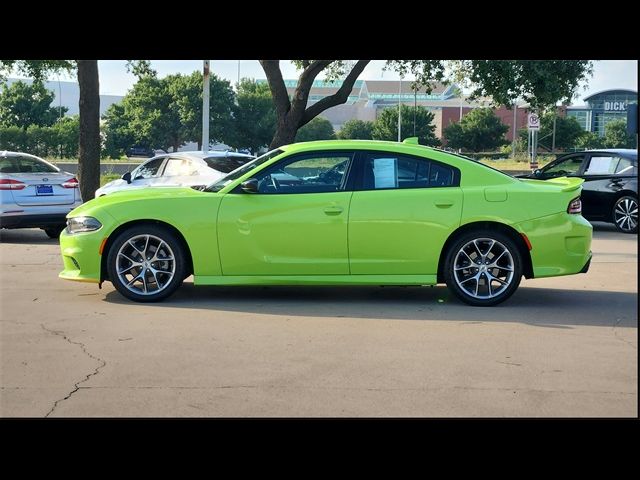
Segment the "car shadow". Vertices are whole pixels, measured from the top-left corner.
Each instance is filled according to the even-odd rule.
[[[602,291],[582,291],[558,289],[520,287],[512,297],[500,305],[488,308],[467,306],[451,295],[445,286],[421,287],[239,287],[196,286],[186,282],[172,297],[160,303],[143,304],[130,302],[114,290],[106,294],[104,301],[120,304],[136,305],[140,308],[175,308],[177,321],[181,316],[180,310],[187,312],[191,309],[210,310],[215,320],[215,312],[235,312],[292,317],[341,317],[369,319],[431,321],[457,321],[461,323],[516,322],[534,326],[554,328],[569,328],[573,325],[610,326],[637,326],[637,293]]]
[[[0,243],[13,244],[59,244],[59,239],[50,239],[44,231],[40,229],[2,229],[0,232]]]

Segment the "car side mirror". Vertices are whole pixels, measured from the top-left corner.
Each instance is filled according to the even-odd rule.
[[[127,173],[123,174],[121,178],[127,182],[129,185],[131,182],[131,172],[125,172]]]
[[[542,172],[540,169],[535,169],[537,170],[533,170],[535,171],[533,172],[535,176],[541,176]]]
[[[241,183],[241,188],[244,192],[249,193],[258,193],[258,180],[254,178],[251,178]]]

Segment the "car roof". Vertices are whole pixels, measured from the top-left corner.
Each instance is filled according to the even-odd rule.
[[[637,150],[633,149],[595,149],[591,150],[587,150],[582,153],[597,153],[601,152],[606,153],[611,153],[627,155],[635,153],[637,154]],[[579,153],[581,152],[577,152],[575,153]]]
[[[200,151],[186,151],[182,152],[179,152],[163,154],[157,156],[154,158],[171,156],[172,157],[181,157],[201,159],[217,157],[224,158],[232,157],[247,158],[254,159],[252,158],[256,158],[252,155],[237,152],[225,151],[210,151],[206,152]]]

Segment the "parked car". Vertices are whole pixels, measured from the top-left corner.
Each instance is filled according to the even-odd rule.
[[[138,146],[134,146],[127,149],[125,153],[129,157],[139,156],[148,157],[152,157],[155,155],[155,151],[149,147]]]
[[[177,186],[204,187],[255,158],[254,156],[232,152],[199,152],[195,151],[159,155],[143,163],[131,172],[125,173],[122,178],[109,182],[97,190],[94,196],[98,197],[120,190],[142,188],[153,186]]]
[[[629,149],[604,149],[587,151],[565,155],[528,175],[522,175],[518,177],[545,180],[561,176],[581,178],[585,180],[582,192],[583,216],[590,221],[602,221],[614,224],[619,231],[626,233],[638,233],[638,185],[637,150]]]
[[[472,305],[487,306],[501,303],[513,294],[522,279],[586,273],[591,260],[592,227],[581,215],[580,195],[582,178],[558,178],[547,181],[518,179],[461,156],[418,145],[415,138],[401,143],[373,141],[329,141],[307,142],[280,147],[244,165],[203,189],[185,188],[153,188],[120,192],[91,200],[68,215],[68,226],[59,238],[64,266],[60,278],[99,283],[109,280],[123,296],[139,302],[160,301],[175,292],[187,276],[194,274],[194,285],[430,285],[445,282],[456,297]]]
[[[66,225],[66,215],[82,203],[77,180],[73,174],[62,171],[54,165],[38,157],[26,153],[5,151],[0,151],[0,227],[4,229],[27,228],[42,228],[50,238],[57,238]]]

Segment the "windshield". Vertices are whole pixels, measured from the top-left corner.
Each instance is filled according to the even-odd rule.
[[[284,152],[279,149],[275,149],[236,169],[205,188],[204,191],[209,192],[218,192],[227,185],[239,178],[256,167],[257,167],[268,161],[276,156]]]
[[[209,168],[216,170],[223,173],[229,173],[233,171],[239,167],[245,164],[254,157],[244,156],[230,156],[228,157],[209,157],[203,158]]]

